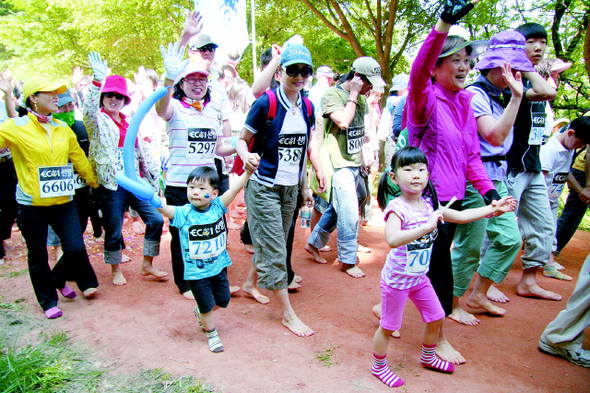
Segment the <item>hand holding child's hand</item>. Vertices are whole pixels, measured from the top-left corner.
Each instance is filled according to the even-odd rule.
[[[515,198],[511,196],[508,196],[503,198],[498,201],[493,202],[492,205],[495,209],[494,216],[497,217],[507,212],[515,211],[517,203]]]
[[[435,230],[433,229],[437,228],[438,224],[439,221],[443,222],[443,212],[439,209],[435,211],[429,216],[427,223],[425,224],[430,231]]]
[[[256,153],[249,153],[245,162],[244,163],[244,168],[248,173],[252,173],[256,171],[259,165],[260,161],[260,156]]]

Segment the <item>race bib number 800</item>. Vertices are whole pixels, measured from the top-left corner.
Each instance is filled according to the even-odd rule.
[[[74,181],[73,177],[74,171],[71,163],[63,166],[47,167],[38,167],[39,183],[40,197],[45,198],[67,196],[73,195],[75,192]]]
[[[360,152],[362,148],[364,142],[365,130],[364,126],[358,126],[354,127],[350,127],[346,130],[347,140],[347,150],[348,154],[354,154]]]
[[[226,249],[227,232],[226,228],[225,219],[223,216],[213,223],[200,225],[198,224],[190,226],[188,231],[189,243],[189,255],[191,259],[207,259],[216,257]]]

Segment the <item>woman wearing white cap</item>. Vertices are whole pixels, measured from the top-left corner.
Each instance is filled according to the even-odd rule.
[[[179,50],[177,45],[170,44],[167,52],[162,48],[166,72],[164,86],[171,87],[166,95],[156,103],[156,110],[159,116],[165,120],[169,141],[169,149],[170,153],[166,175],[166,186],[165,195],[168,206],[182,206],[188,203],[187,194],[187,178],[191,171],[197,166],[208,166],[215,168],[215,155],[229,155],[235,152],[235,148],[221,145],[223,137],[219,120],[220,100],[211,100],[211,92],[208,82],[209,73],[202,63],[192,62],[187,65],[182,60],[184,49]],[[185,298],[193,299],[192,293],[184,277],[184,267],[178,229],[170,226],[170,231],[172,238],[170,243],[173,273],[175,283]],[[231,287],[232,293],[240,289]]]
[[[91,187],[97,187],[97,179],[73,132],[64,122],[53,119],[52,114],[58,111],[58,94],[66,92],[66,87],[42,77],[33,77],[23,84],[23,97],[27,113],[19,118],[9,119],[0,125],[0,147],[10,147],[19,183],[17,187],[18,223],[27,245],[29,273],[37,299],[49,319],[60,317],[63,313],[57,306],[57,288],[65,298],[73,299],[77,294],[66,285],[66,280],[75,281],[86,298],[95,295],[98,283],[87,254],[72,197],[74,192],[73,166]],[[62,243],[64,253],[53,268],[49,266],[46,245],[48,225],[52,226]]]

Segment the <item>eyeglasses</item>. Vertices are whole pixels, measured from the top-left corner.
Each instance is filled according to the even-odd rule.
[[[300,74],[303,78],[307,78],[313,74],[313,69],[312,67],[308,65],[304,65],[304,66],[300,68],[297,64],[293,64],[284,68],[286,73],[290,77],[296,77]]]
[[[113,97],[117,99],[118,100],[124,100],[126,97],[123,95],[118,93],[112,92],[107,92],[103,94],[108,98],[113,98]]]
[[[198,83],[202,84],[206,84],[208,82],[208,78],[206,77],[192,77],[190,78],[185,78],[184,81],[192,85],[194,85]]]
[[[190,48],[193,51],[198,51],[203,53],[206,52],[215,52],[217,47],[214,45],[209,44],[202,47],[198,47],[194,46]]]

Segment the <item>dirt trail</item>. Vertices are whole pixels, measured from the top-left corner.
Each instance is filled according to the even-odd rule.
[[[392,391],[371,375],[372,355],[372,337],[379,323],[370,310],[380,299],[379,276],[388,249],[381,228],[363,227],[360,234],[360,244],[373,248],[370,254],[358,254],[367,278],[353,280],[335,266],[336,251],[325,253],[328,265],[315,264],[302,249],[310,231],[297,228],[293,257],[294,270],[303,277],[302,289],[291,295],[291,301],[300,318],[317,332],[310,338],[298,338],[281,326],[278,304],[272,297],[269,305],[260,305],[242,292],[232,299],[228,309],[216,311],[218,330],[226,351],[221,354],[213,354],[208,350],[205,334],[201,332],[192,313],[194,301],[185,300],[177,291],[172,279],[163,282],[139,277],[142,237],[132,234],[130,222],[125,224],[125,235],[131,262],[121,265],[128,282],[124,287],[114,287],[110,282],[110,268],[102,262],[102,248],[89,242],[92,262],[101,284],[97,298],[88,302],[80,296],[73,300],[59,299],[64,317],[51,321],[45,320],[35,299],[28,275],[6,278],[5,272],[26,268],[26,251],[16,231],[10,241],[16,247],[8,253],[8,264],[1,268],[0,289],[4,304],[25,298],[32,314],[38,316],[44,329],[58,328],[67,331],[74,341],[88,352],[117,367],[117,372],[132,373],[141,368],[161,368],[170,373],[203,378],[222,392],[381,392]],[[423,325],[413,304],[407,304],[401,340],[391,340],[387,362],[406,383],[399,392],[587,392],[590,385],[590,369],[575,366],[562,359],[540,353],[537,348],[538,339],[544,328],[567,303],[519,298],[515,293],[520,274],[519,258],[505,282],[497,286],[512,300],[504,306],[508,313],[503,317],[481,316],[482,322],[478,327],[466,327],[447,319],[445,325],[448,339],[468,360],[450,376],[424,369],[419,363],[421,333]],[[576,277],[589,250],[590,234],[578,231],[558,261],[566,267],[565,273]],[[239,231],[231,230],[228,248],[234,264],[229,269],[230,283],[241,286],[250,265],[250,256],[239,242]],[[567,299],[573,291],[575,283],[538,277],[543,287],[561,294]],[[164,236],[161,256],[155,260],[155,265],[170,272],[168,237]],[[332,350],[331,367],[317,360],[317,352]],[[585,335],[584,348],[590,348],[590,335]],[[336,240],[334,235],[329,243],[335,250]]]

